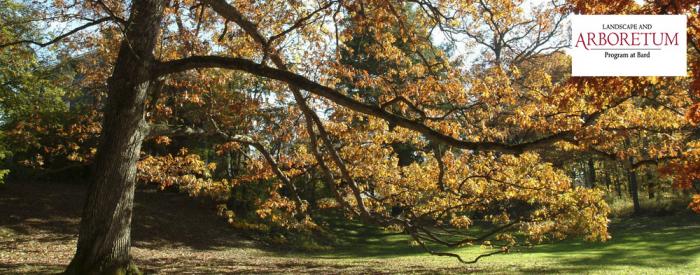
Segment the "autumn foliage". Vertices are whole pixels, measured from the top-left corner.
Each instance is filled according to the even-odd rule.
[[[697,1],[650,1],[640,6],[634,1],[550,1],[529,7],[521,0],[460,1],[272,1],[170,0],[163,13],[144,113],[148,128],[137,167],[137,181],[214,200],[218,211],[231,222],[253,212],[261,220],[288,228],[318,228],[314,215],[325,208],[338,208],[344,216],[404,232],[432,254],[457,256],[431,249],[428,242],[449,247],[486,244],[502,249],[574,237],[600,242],[610,239],[607,229],[609,208],[604,199],[606,190],[581,183],[580,171],[570,167],[585,158],[600,165],[615,165],[630,176],[644,169],[662,171],[661,178],[672,178],[676,188],[696,191],[700,173],[700,150],[696,128],[700,120],[700,21]],[[22,33],[20,18],[3,17],[0,35],[0,78],[20,79],[23,84],[1,89],[2,143],[15,150],[12,161],[44,176],[69,165],[88,167],[94,161],[103,115],[104,99],[130,13],[126,2],[105,0],[71,4],[59,1],[25,7],[16,3],[0,9],[47,18],[55,14],[61,24],[105,21],[42,49],[59,57],[61,64],[35,64],[38,55],[25,44],[44,46],[48,33],[41,33],[41,21],[30,27],[38,33]],[[570,59],[563,50],[567,47],[566,18],[571,12],[589,14],[688,14],[689,78],[571,78]],[[61,78],[39,77],[51,69],[62,68]],[[700,195],[693,196],[690,207],[700,213]],[[22,64],[10,55],[27,56]]]

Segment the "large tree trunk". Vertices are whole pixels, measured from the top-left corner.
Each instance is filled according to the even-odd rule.
[[[94,178],[89,187],[80,225],[79,236],[76,254],[66,270],[67,274],[121,274],[130,273],[130,232],[136,169],[136,163],[139,158],[142,141],[148,129],[144,117],[146,96],[151,77],[149,71],[154,49],[159,32],[165,0],[140,0],[132,2],[131,13],[124,40],[121,45],[112,76],[108,81],[108,97],[104,112],[103,128],[95,162]]]

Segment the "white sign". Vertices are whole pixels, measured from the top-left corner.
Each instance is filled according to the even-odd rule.
[[[685,15],[574,15],[571,22],[572,30],[571,50],[572,60],[572,76],[687,76],[687,19]]]

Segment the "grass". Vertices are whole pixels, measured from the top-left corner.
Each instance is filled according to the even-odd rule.
[[[133,229],[132,255],[139,268],[147,273],[198,274],[304,273],[335,274],[341,273],[364,274],[446,273],[459,274],[474,272],[492,274],[554,273],[617,274],[698,274],[700,270],[700,215],[689,213],[673,216],[614,219],[611,225],[612,239],[605,243],[591,243],[575,240],[546,244],[504,255],[497,255],[481,259],[478,263],[470,265],[461,264],[452,258],[428,255],[419,248],[410,246],[408,237],[357,223],[341,222],[340,218],[327,220],[340,243],[335,249],[316,253],[285,252],[280,246],[264,247],[238,235],[238,231],[230,227],[206,205],[200,204],[183,195],[139,189],[136,195]],[[0,189],[0,274],[55,273],[62,271],[74,253],[79,219],[82,201],[74,199],[84,195],[84,187],[76,184],[9,184]],[[451,250],[469,259],[489,250],[476,246]]]
[[[409,246],[410,239],[404,235],[386,232],[379,229],[358,224],[347,224],[334,227],[335,233],[342,237],[342,244],[338,249],[320,254],[306,256],[327,259],[337,259],[338,263],[379,262],[389,265],[404,266],[403,272],[412,272],[412,268],[419,264],[422,268],[452,272],[451,268],[466,268],[471,271],[502,274],[525,273],[568,273],[605,274],[615,273],[622,274],[694,274],[700,271],[700,218],[693,213],[664,217],[637,217],[614,220],[611,225],[612,239],[605,243],[574,240],[545,244],[530,248],[525,248],[513,253],[488,257],[472,265],[459,264],[454,258],[428,255],[418,247]],[[477,246],[449,250],[469,259],[490,250]]]

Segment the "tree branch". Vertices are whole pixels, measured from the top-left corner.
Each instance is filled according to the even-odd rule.
[[[332,88],[320,84],[298,74],[256,63],[247,59],[233,57],[211,56],[193,56],[186,58],[158,63],[154,64],[153,75],[158,76],[182,72],[193,69],[204,68],[218,68],[242,71],[255,75],[281,81],[325,98],[337,104],[357,112],[383,119],[388,122],[421,133],[428,139],[458,148],[479,151],[497,151],[505,153],[519,154],[542,145],[570,138],[574,135],[571,131],[565,131],[553,134],[533,141],[516,144],[509,144],[494,142],[476,142],[461,140],[441,133],[422,123],[393,114],[378,107],[366,104],[353,99]]]
[[[49,41],[45,42],[39,42],[31,40],[23,40],[15,41],[3,44],[0,44],[0,49],[11,46],[22,44],[32,44],[36,45],[40,47],[45,47],[53,44],[75,33],[93,26],[109,21],[113,21],[115,19],[112,17],[104,17],[78,27],[71,30],[56,37]]]

